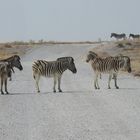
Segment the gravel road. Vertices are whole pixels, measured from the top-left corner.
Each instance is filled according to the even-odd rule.
[[[13,81],[8,82],[10,95],[0,95],[0,140],[139,140],[140,138],[140,80],[127,74],[120,74],[118,77],[118,85],[121,87],[118,90],[114,88],[114,84],[112,81],[112,89],[108,90],[107,87],[107,81],[108,75],[103,75],[102,79],[99,82],[101,89],[99,90],[95,90],[93,84],[94,73],[93,72],[90,65],[85,62],[85,56],[88,51],[95,46],[91,45],[51,45],[49,46],[40,47],[27,52],[22,58],[22,62],[24,69],[22,72],[16,70],[16,72],[13,76]],[[63,93],[53,93],[53,79],[49,78],[41,78],[40,85],[41,93],[36,93],[34,82],[32,75],[32,62],[38,59],[53,60],[62,56],[72,56],[75,58],[75,62],[77,69],[77,74],[74,74],[67,70],[62,77],[62,87]]]

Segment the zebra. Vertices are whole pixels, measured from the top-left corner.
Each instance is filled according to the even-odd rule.
[[[108,88],[108,89],[112,88],[110,86],[110,82],[112,78],[112,76],[114,76],[114,80],[116,89],[120,88],[117,85],[117,75],[120,70],[123,69],[127,70],[130,74],[131,70],[130,58],[126,56],[122,56],[112,57],[111,56],[106,58],[102,58],[97,55],[96,53],[89,51],[88,55],[87,56],[86,62],[91,62],[91,65],[95,73],[94,85],[95,89],[100,89],[98,82],[98,75],[102,73],[109,73]]]
[[[6,94],[10,94],[9,93],[7,89],[7,80],[10,75],[11,77],[10,73],[11,75],[11,65],[7,62],[0,62],[0,72],[1,86],[1,94],[4,94],[3,89],[3,83],[5,87],[5,90]]]
[[[111,33],[111,37],[110,35],[111,39],[113,37],[117,39],[117,40],[120,39],[126,39],[126,34],[122,33],[122,34]]]
[[[12,79],[12,71],[14,74],[14,69],[13,68],[15,67],[19,69],[20,71],[24,69],[23,68],[20,61],[20,57],[18,55],[14,55],[10,57],[5,59],[0,60],[0,62],[6,62],[11,65],[11,71],[10,69],[9,74],[10,82]]]
[[[140,35],[138,34],[133,35],[135,34],[129,34],[129,38],[133,37],[131,38],[135,39],[139,39],[140,37]]]
[[[77,70],[75,66],[74,59],[72,57],[68,57],[70,58],[64,61],[64,60],[49,61],[41,60],[39,60],[35,61],[32,66],[33,74],[33,78],[35,79],[36,83],[36,88],[38,93],[40,92],[39,85],[39,81],[41,76],[48,77],[53,77],[54,81],[53,92],[57,92],[56,91],[55,87],[58,79],[58,91],[61,92],[62,92],[60,85],[61,83],[61,78],[64,71],[68,69],[72,72],[75,73],[77,72]]]

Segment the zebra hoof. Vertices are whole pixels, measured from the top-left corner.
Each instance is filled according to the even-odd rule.
[[[52,91],[55,93],[56,93],[56,90]]]
[[[2,95],[4,95],[4,92],[1,92]]]
[[[6,94],[8,94],[10,93],[6,91]]]
[[[108,89],[111,89],[109,86]]]
[[[116,88],[117,89],[119,89],[118,85]]]
[[[36,91],[39,93],[40,93],[40,91]]]
[[[59,92],[62,92],[62,90],[59,90]]]

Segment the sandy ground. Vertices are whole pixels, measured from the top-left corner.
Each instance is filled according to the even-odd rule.
[[[102,80],[99,81],[101,89],[96,91],[93,86],[93,82],[94,74],[90,65],[85,62],[85,54],[95,46],[91,45],[72,45],[56,45],[40,47],[30,51],[22,57],[22,62],[24,69],[21,73],[18,69],[14,75],[13,73],[13,81],[8,83],[10,95],[0,95],[0,140],[139,140],[140,138],[140,85],[139,87],[140,80],[128,74],[122,74],[118,76],[118,85],[121,87],[118,90],[114,88],[114,84],[112,81],[112,89],[108,90],[107,87],[107,81],[108,75],[103,75]],[[73,74],[69,71],[65,72],[62,79],[62,87],[63,93],[52,93],[53,79],[41,78],[40,84],[41,94],[36,93],[34,82],[32,76],[31,66],[33,61],[38,59],[55,60],[56,58],[63,56],[74,56],[76,65],[78,71],[77,74]]]

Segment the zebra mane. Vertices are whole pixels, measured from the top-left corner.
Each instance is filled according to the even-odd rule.
[[[1,61],[10,61],[14,59],[14,58],[18,58],[16,59],[20,60],[20,56],[18,55],[14,55],[5,59],[0,60]]]
[[[66,57],[63,57],[57,58],[56,62],[57,61],[73,61],[74,63],[74,58],[70,56]]]
[[[98,55],[92,51],[89,51],[89,55],[90,54],[95,57],[98,57]]]

